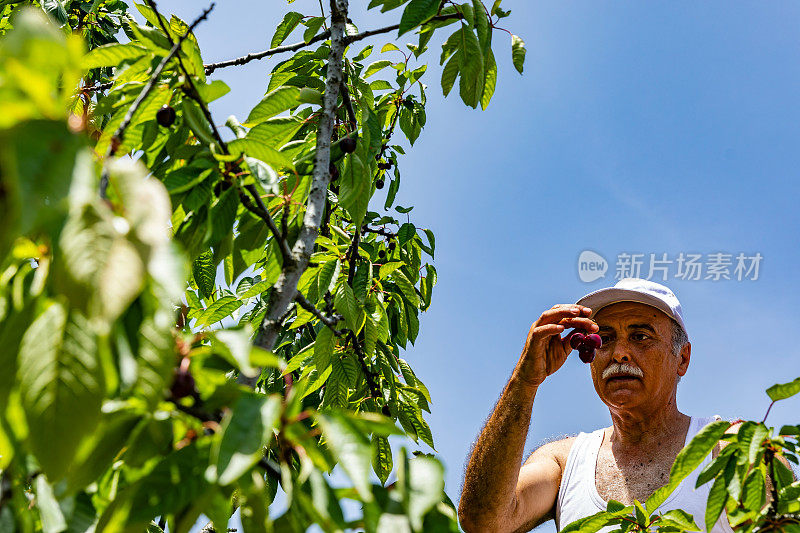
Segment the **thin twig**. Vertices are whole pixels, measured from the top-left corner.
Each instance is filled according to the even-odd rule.
[[[289,265],[293,263],[292,253],[286,241],[272,219],[257,190],[253,184],[243,186],[247,190],[256,202],[256,206],[251,202],[246,195],[240,193],[240,199],[245,207],[250,211],[258,216],[263,220],[274,237],[278,242],[284,265]]]
[[[366,356],[363,351],[356,335],[350,330],[347,336],[352,344],[363,373],[372,396],[377,400],[377,398],[383,398],[381,391],[372,373],[366,365]],[[384,404],[381,410],[384,415],[391,418],[392,416],[387,404]]]
[[[343,77],[341,84],[340,90],[345,108],[348,116],[348,121],[353,131],[357,130],[357,121],[356,117],[349,94],[346,82]]]
[[[351,246],[348,252],[348,263],[349,261],[348,270],[348,284],[352,286],[354,278],[356,265],[359,255],[358,255],[360,239],[361,234],[360,230],[356,230],[352,241]]]
[[[335,314],[329,317],[327,316],[298,291],[295,297],[295,300],[301,307],[315,316],[337,336],[343,335],[343,332],[335,327],[339,320],[343,318],[341,315]]]
[[[764,424],[767,418],[772,407],[775,403],[775,401],[772,401],[769,406],[766,412],[764,417],[761,422],[763,424]]]
[[[214,136],[221,148],[224,154],[228,154],[227,144],[223,141],[207,106],[200,96],[192,77],[182,60],[181,56],[178,54],[176,58],[190,88],[190,90],[182,89],[185,94],[197,102],[206,119],[210,125]],[[174,44],[171,36],[158,10],[155,0],[144,0],[154,12],[161,28],[170,44]]]
[[[187,29],[185,33],[174,44],[167,55],[162,60],[153,71],[148,82],[139,94],[136,99],[128,110],[120,125],[112,136],[108,151],[106,158],[113,156],[121,144],[124,137],[125,131],[130,124],[134,115],[144,101],[155,86],[160,76],[167,64],[177,53],[182,43],[199,23],[207,18],[208,15],[213,9],[215,5],[213,2]],[[100,190],[100,196],[105,199],[108,182],[108,170],[104,169],[101,177]]]
[[[207,75],[212,73],[217,69],[246,64],[254,60],[258,60],[279,53],[295,51],[303,48],[312,44],[329,38],[331,33],[329,29],[310,39],[308,42],[301,42],[290,45],[283,45],[260,52],[247,54],[246,56],[220,62],[205,65],[205,71]]]
[[[397,236],[397,234],[389,231],[383,228],[371,228],[367,226],[362,226],[361,231],[365,233],[373,233],[392,238]]]
[[[80,87],[80,92],[91,92],[109,89],[113,86],[114,80],[109,82],[101,83],[90,86],[86,86]]]
[[[310,39],[308,42],[303,41],[289,45],[280,46],[233,59],[205,65],[206,74],[210,74],[219,68],[242,65],[255,60],[259,60],[272,55],[287,52],[299,50],[312,44],[329,38],[331,33],[330,30],[326,30]],[[345,44],[359,41],[372,36],[385,33],[399,29],[399,24],[389,26],[367,31],[354,35],[344,37]],[[435,16],[427,22],[440,21],[463,18],[463,14],[457,13],[445,15]]]

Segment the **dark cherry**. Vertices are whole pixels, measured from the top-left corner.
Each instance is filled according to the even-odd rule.
[[[196,393],[195,388],[195,381],[189,370],[176,369],[171,387],[171,394],[174,399],[178,399],[193,395]]]
[[[585,336],[584,342],[586,345],[591,347],[594,349],[599,349],[602,345],[602,339],[598,334],[594,333]]]
[[[582,344],[585,338],[584,334],[579,332],[575,332],[570,337],[570,346],[574,349],[578,349]]]
[[[156,119],[158,124],[164,127],[169,127],[175,122],[176,116],[176,112],[172,107],[168,105],[164,105],[157,111],[156,115]]]
[[[592,362],[595,357],[595,350],[586,346],[582,345],[578,350],[581,361],[588,364]]]
[[[355,138],[350,137],[346,137],[340,141],[340,146],[343,152],[348,153],[352,153],[355,151],[357,142]]]

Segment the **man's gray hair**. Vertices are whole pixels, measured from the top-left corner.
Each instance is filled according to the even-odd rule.
[[[672,341],[673,353],[676,357],[680,355],[681,350],[684,345],[688,343],[688,335],[676,320],[671,320],[672,326]],[[681,380],[681,376],[678,376],[678,384]]]

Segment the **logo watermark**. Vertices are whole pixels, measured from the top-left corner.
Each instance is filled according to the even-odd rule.
[[[750,255],[741,252],[737,254],[718,252],[705,254],[681,252],[670,257],[667,253],[630,253],[625,252],[617,254],[613,279],[618,280],[623,278],[632,277],[656,281],[666,281],[673,279],[699,281],[720,281],[725,280],[746,281],[757,281],[763,257],[760,252]],[[608,261],[599,253],[589,250],[585,250],[580,253],[578,260],[578,274],[581,281],[588,283],[605,277],[609,267]]]
[[[608,269],[608,263],[604,257],[594,251],[588,250],[584,250],[580,255],[578,261],[578,273],[581,281],[588,283],[604,277]]]

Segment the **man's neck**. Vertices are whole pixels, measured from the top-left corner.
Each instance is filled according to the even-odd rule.
[[[611,415],[613,424],[609,441],[616,448],[620,448],[633,450],[651,451],[677,439],[685,438],[690,417],[679,412],[673,400],[668,406],[649,410],[612,411]]]

